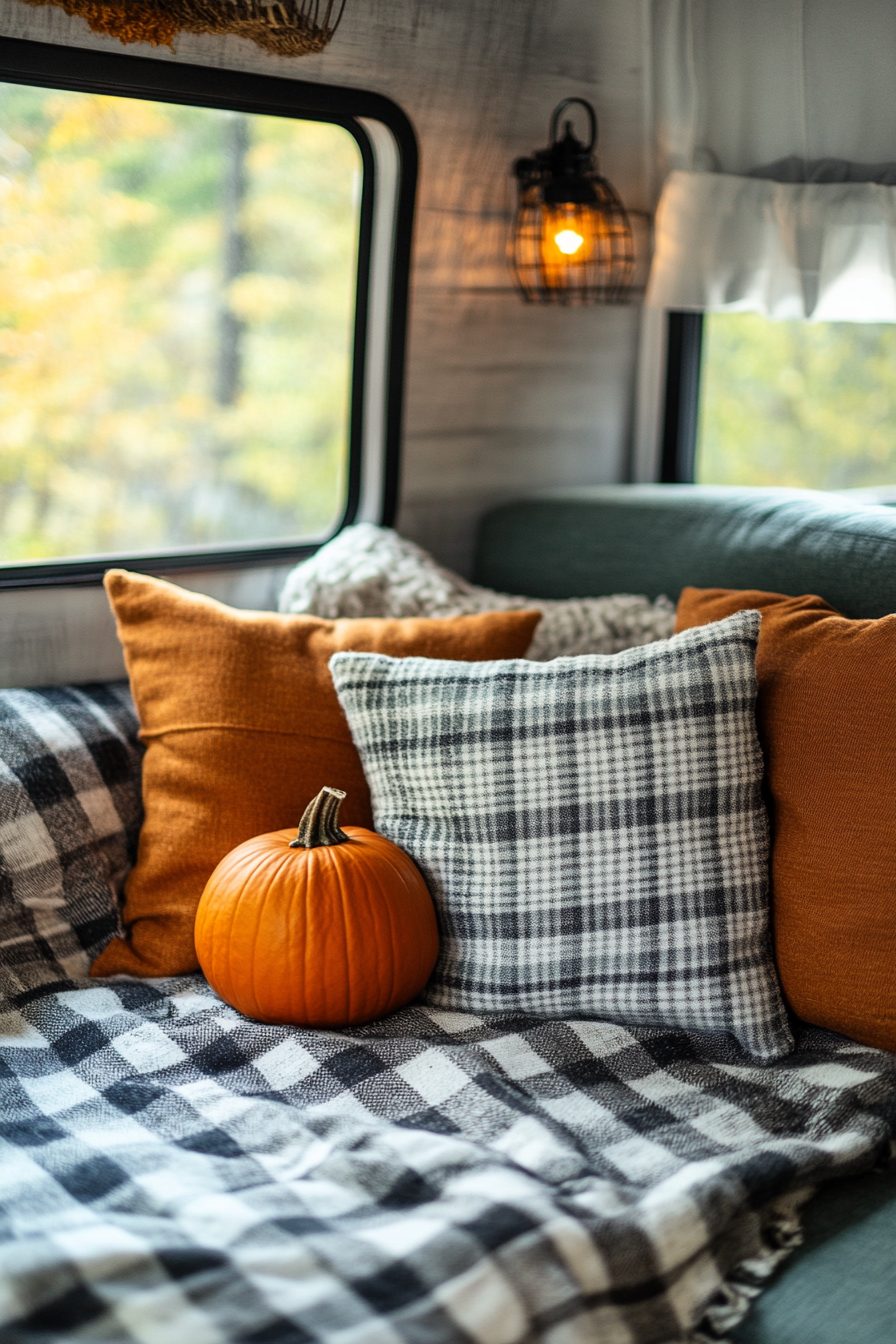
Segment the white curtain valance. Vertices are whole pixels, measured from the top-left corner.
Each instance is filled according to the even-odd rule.
[[[657,211],[655,251],[646,298],[647,305],[668,309],[757,312],[773,318],[809,318],[816,321],[896,322],[896,188],[867,182],[786,183],[725,174],[676,171],[668,177]]]
[[[896,65],[896,4],[889,0],[705,0],[650,0],[652,35],[652,101],[659,187],[669,171],[711,168],[740,175],[791,154],[805,161],[829,157],[862,163],[896,160],[896,102],[893,95],[893,72]]]

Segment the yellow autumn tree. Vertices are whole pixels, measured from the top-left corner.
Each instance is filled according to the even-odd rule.
[[[127,99],[3,86],[0,97],[0,554],[6,560],[306,535],[325,530],[339,511],[344,478],[356,259],[358,150],[348,133],[334,126],[258,117],[246,119],[243,190],[230,225],[243,242],[243,266],[231,276],[225,267],[227,114]],[[222,400],[215,369],[226,322],[238,333],[239,387]]]

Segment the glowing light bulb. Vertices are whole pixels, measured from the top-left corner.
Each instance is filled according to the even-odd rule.
[[[580,248],[584,241],[583,236],[570,229],[565,229],[555,235],[554,241],[561,252],[566,255],[571,256],[575,254]]]

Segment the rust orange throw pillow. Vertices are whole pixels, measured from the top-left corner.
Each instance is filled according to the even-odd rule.
[[[846,1034],[864,1043],[896,1051],[896,614],[876,620],[849,620],[815,596],[793,598],[756,591],[701,590],[686,588],[679,601],[677,630],[721,619],[736,611],[753,608],[763,613],[757,656],[759,730],[765,753],[773,808],[772,893],[776,951],[783,988],[793,1008],[802,1019]]]
[[[346,790],[342,821],[372,828],[370,799],[362,768],[330,678],[327,661],[335,651],[348,650],[470,661],[519,657],[528,649],[540,612],[500,612],[449,619],[346,619],[331,621],[305,616],[236,610],[161,580],[112,569],[104,580],[116,619],[147,750],[143,767],[144,819],[136,864],[126,884],[124,918],[130,937],[110,943],[92,965],[92,975],[168,976],[198,970],[193,941],[195,912],[206,881],[224,855],[249,837],[298,824],[305,805],[326,784]]]

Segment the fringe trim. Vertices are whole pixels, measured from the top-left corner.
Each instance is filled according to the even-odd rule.
[[[801,1210],[818,1189],[807,1185],[772,1202],[765,1211],[763,1230],[764,1243],[758,1254],[743,1261],[733,1269],[716,1298],[710,1305],[693,1333],[688,1339],[688,1344],[731,1344],[726,1335],[743,1320],[753,1302],[768,1285],[768,1281],[780,1265],[804,1240],[801,1222]],[[869,1171],[881,1173],[892,1169],[896,1162],[896,1139],[892,1139]]]
[[[781,1264],[804,1240],[800,1215],[801,1209],[816,1192],[816,1187],[810,1186],[796,1190],[774,1201],[765,1211],[763,1231],[764,1244],[757,1254],[743,1261],[732,1270],[715,1300],[709,1307],[689,1340],[689,1344],[729,1344],[728,1335],[745,1317],[754,1301],[767,1286],[769,1280]]]
[[[737,1265],[726,1279],[720,1291],[688,1339],[688,1344],[730,1344],[728,1334],[741,1323],[755,1300],[768,1285],[768,1281],[780,1265],[804,1240],[801,1222],[801,1210],[818,1189],[807,1185],[772,1202],[766,1209],[763,1224],[763,1244],[758,1253]],[[896,1162],[896,1139],[892,1139],[870,1171],[890,1171]]]
[[[233,34],[250,40],[272,54],[291,57],[320,52],[326,47],[339,25],[346,0],[21,0],[33,6],[55,5],[71,16],[84,18],[93,32],[118,38],[124,44],[142,42],[174,49],[174,38],[182,31],[198,34],[219,35]]]

